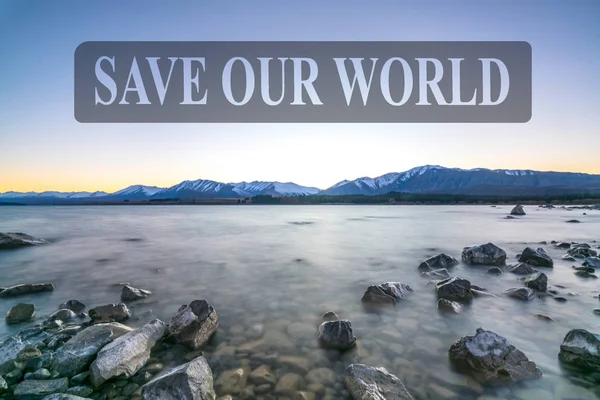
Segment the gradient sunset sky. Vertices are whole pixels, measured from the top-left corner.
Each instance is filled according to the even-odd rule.
[[[291,181],[304,185],[325,188],[341,180],[405,170],[419,165],[430,164],[464,168],[510,168],[600,173],[600,0],[560,1],[542,0],[480,1],[443,0],[437,1],[188,1],[184,2],[148,1],[102,1],[98,2],[5,0],[0,3],[0,94],[0,191],[59,191],[102,190],[111,192],[135,183],[167,187],[187,179],[209,179],[227,182],[259,180]],[[403,41],[502,40],[529,41],[533,50],[533,118],[526,124],[114,124],[80,124],[73,117],[73,57],[76,47],[83,41],[141,41],[146,40],[174,41],[179,40],[394,40]]]

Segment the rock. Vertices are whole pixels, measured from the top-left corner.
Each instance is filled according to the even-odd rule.
[[[325,321],[335,321],[339,319],[338,315],[334,312],[330,311],[331,312],[327,312],[322,315],[322,320]]]
[[[520,275],[528,275],[537,272],[537,270],[535,269],[530,265],[526,263],[520,263],[518,264],[509,266],[508,269],[509,272]]]
[[[356,339],[353,334],[351,322],[346,320],[339,321],[326,321],[321,324],[318,329],[318,337],[321,344],[328,349],[345,350],[355,345]]]
[[[0,374],[5,374],[15,369],[15,362],[16,362],[20,352],[26,348],[30,343],[26,341],[24,341],[20,338],[15,336],[16,337],[10,337],[6,339],[0,343]],[[6,379],[6,376],[3,377]]]
[[[24,379],[32,379],[37,380],[50,379],[52,376],[49,370],[44,368],[40,368],[34,372],[26,373]]]
[[[44,380],[24,380],[15,387],[14,391],[14,395],[24,399],[29,398],[40,398],[44,396],[56,393],[64,393],[68,388],[68,378],[58,378],[60,379]]]
[[[267,365],[262,365],[257,368],[250,373],[249,378],[250,382],[258,386],[266,384],[271,385],[276,385],[276,377],[274,373],[270,369]]]
[[[491,243],[487,243],[482,245],[464,248],[461,255],[463,261],[470,264],[496,265],[497,266],[504,265],[506,261],[506,252],[500,248]]]
[[[46,243],[46,241],[31,236],[23,233],[0,233],[0,250],[15,249],[15,248],[31,246]]]
[[[1,375],[0,378],[0,394],[4,393],[2,392],[8,389],[8,387],[7,383]]]
[[[152,380],[142,387],[142,398],[145,400],[215,400],[216,396],[213,386],[213,377],[212,372],[205,358],[201,356],[187,363],[172,369]]]
[[[546,267],[553,268],[553,260],[543,248],[539,248],[535,250],[527,246],[523,251],[520,256],[518,262],[524,262],[530,265],[540,267]]]
[[[580,221],[576,219],[570,219],[572,220],[568,220],[565,222],[570,223],[580,223]]]
[[[517,215],[521,216],[522,215],[526,215],[526,214],[522,206],[521,205],[517,205],[511,210],[510,214],[513,215]]]
[[[199,348],[206,343],[218,327],[218,316],[213,307],[204,300],[194,300],[188,305],[182,305],[170,321],[167,330],[168,335],[178,343],[186,346],[194,350]]]
[[[306,385],[304,379],[300,375],[293,373],[288,373],[279,378],[274,391],[276,394],[283,395],[290,395],[297,391],[304,389],[305,385]]]
[[[335,373],[332,369],[324,367],[319,367],[321,368],[316,368],[309,371],[306,376],[306,381],[311,384],[321,384],[327,386],[332,386],[335,382]]]
[[[527,301],[528,300],[534,295],[534,291],[530,288],[511,288],[504,291],[504,293],[509,297]]]
[[[473,298],[473,293],[471,290],[471,283],[467,280],[456,277],[452,277],[436,284],[436,291],[438,299],[445,299],[453,301],[471,301]]]
[[[600,335],[592,333],[583,329],[573,329],[567,333],[560,347],[559,358],[562,361],[579,367],[585,369],[600,370]]]
[[[295,393],[293,398],[291,399],[294,400],[315,400],[316,398],[316,394],[313,392],[303,391],[299,391]]]
[[[343,376],[343,380],[348,391],[355,400],[413,400],[413,398],[407,390],[403,383],[394,375],[390,373],[384,368],[376,368],[361,364],[352,364],[345,369]]]
[[[225,394],[238,394],[244,390],[248,377],[248,371],[243,368],[238,368],[236,369],[228,370],[223,372],[219,377],[215,383],[215,387],[218,393]]]
[[[43,398],[42,400],[90,400],[92,399],[77,396],[68,394],[53,394]]]
[[[535,314],[535,317],[540,320],[544,321],[553,322],[553,319],[545,315],[541,314]]]
[[[591,248],[588,244],[575,244],[571,246],[571,247],[567,252],[567,254],[575,258],[585,259],[585,258],[597,256],[598,255],[596,251],[592,249]]]
[[[140,370],[146,363],[150,356],[150,351],[156,342],[164,336],[166,329],[166,325],[161,321],[156,319],[143,326],[118,338],[101,349],[96,358],[91,365],[90,372],[90,376],[92,384],[97,387],[109,379],[120,376],[130,377]]]
[[[563,242],[559,243],[557,243],[555,247],[563,249],[569,249],[571,247],[571,243]]]
[[[459,314],[461,310],[462,306],[462,305],[455,301],[451,301],[443,298],[440,298],[439,300],[438,298],[437,309],[445,313]]]
[[[425,266],[429,269],[451,268],[460,263],[453,257],[443,253],[437,255],[429,258],[421,263],[418,269],[426,269]]]
[[[540,378],[542,374],[534,362],[530,361],[522,352],[509,343],[507,339],[493,332],[478,328],[474,336],[466,336],[453,343],[449,350],[450,361],[459,371],[471,375],[482,384],[499,385]]]
[[[61,304],[58,309],[67,309],[73,311],[75,314],[80,315],[85,310],[86,306],[81,302],[77,300],[70,300]]]
[[[499,275],[502,274],[502,270],[498,267],[492,267],[488,269],[487,272],[489,274]]]
[[[109,322],[119,322],[123,321],[127,319],[131,316],[131,313],[127,306],[123,303],[113,303],[94,308],[89,310],[89,314],[90,318],[94,321]]]
[[[75,396],[84,397],[84,398],[90,396],[95,391],[91,388],[86,386],[74,386],[67,389],[66,394],[75,395]]]
[[[429,271],[423,272],[421,274],[422,276],[434,278],[446,279],[450,278],[450,274],[446,268],[440,268],[442,269],[437,269]]]
[[[413,290],[410,286],[397,282],[387,282],[380,285],[375,285],[369,286],[361,300],[363,303],[378,304],[395,304],[397,300],[405,299]]]
[[[593,273],[591,273],[585,270],[577,270],[576,272],[575,270],[575,275],[585,278],[590,278],[597,279],[597,276]]]
[[[547,278],[546,274],[539,272],[525,277],[521,279],[527,287],[538,291],[545,292],[547,289]]]
[[[516,218],[510,215],[508,215],[504,218],[507,219],[516,219]]]
[[[600,268],[600,258],[598,257],[593,256],[585,258],[583,265],[588,267],[595,268]]]
[[[50,315],[51,316],[47,319],[50,321],[60,320],[64,322],[68,321],[77,317],[77,316],[72,310],[66,309],[61,309]]]
[[[85,329],[67,341],[55,354],[53,368],[62,376],[71,377],[78,374],[83,371],[88,369],[92,362],[96,358],[96,354],[106,345],[115,339],[134,330],[126,326],[118,323],[107,323],[93,325]]]
[[[29,304],[19,303],[13,307],[9,310],[6,316],[6,324],[14,324],[28,321],[32,319],[36,312],[33,304]]]
[[[593,312],[595,315],[600,315],[600,309],[594,309]]]
[[[22,295],[34,293],[45,292],[54,290],[53,284],[49,283],[41,283],[37,284],[21,284],[9,287],[0,292],[0,297],[6,297]]]
[[[128,285],[124,285],[122,290],[121,297],[121,301],[125,302],[128,301],[133,301],[144,298],[149,297],[147,296],[153,293],[149,290],[139,289]]]
[[[579,271],[584,271],[591,274],[595,273],[595,268],[583,266],[578,267],[576,266],[572,266],[573,269]]]
[[[556,296],[555,298],[554,296],[554,300],[558,301],[559,302],[567,302],[567,299],[564,297],[560,296]]]

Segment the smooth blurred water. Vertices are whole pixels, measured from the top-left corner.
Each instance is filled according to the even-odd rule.
[[[545,375],[541,380],[518,386],[511,391],[486,391],[501,398],[522,398],[519,391],[538,387],[540,394],[562,400],[561,393],[573,393],[573,384],[598,392],[598,382],[561,369],[556,357],[565,334],[575,327],[600,332],[600,319],[592,310],[599,307],[600,282],[575,276],[571,266],[581,264],[560,260],[565,251],[555,248],[549,241],[587,242],[597,248],[600,237],[600,212],[526,207],[527,216],[512,220],[504,219],[511,207],[467,206],[80,206],[0,207],[0,232],[22,232],[52,241],[46,245],[0,252],[0,287],[22,283],[51,282],[56,286],[55,292],[0,300],[0,312],[4,313],[18,302],[33,302],[38,309],[36,323],[68,299],[78,299],[90,307],[119,301],[120,281],[153,291],[153,296],[132,306],[132,324],[141,324],[155,317],[168,321],[178,307],[195,299],[208,299],[220,316],[220,329],[207,352],[225,344],[240,345],[244,340],[242,331],[260,322],[266,331],[282,331],[297,346],[272,350],[311,358],[316,365],[329,365],[314,354],[319,351],[313,336],[294,328],[303,324],[312,332],[324,311],[335,311],[340,317],[350,319],[359,342],[358,361],[384,366],[401,378],[416,398],[443,398],[439,385],[460,392],[472,384],[450,370],[446,352],[454,339],[473,334],[478,326],[502,335],[539,365]],[[416,267],[427,257],[444,252],[459,259],[462,247],[492,242],[506,250],[511,264],[526,246],[538,247],[540,240],[555,261],[555,269],[541,269],[549,276],[549,286],[564,285],[557,290],[569,300],[561,304],[550,297],[519,301],[501,295],[506,288],[523,286],[515,274],[486,275],[487,267],[458,265],[451,273],[468,279],[499,297],[479,297],[457,317],[438,314],[435,294],[427,278],[421,277]],[[411,285],[415,292],[405,301],[379,314],[368,313],[359,301],[368,285],[396,280]],[[2,338],[28,325],[7,326],[0,320],[0,334]],[[482,389],[462,391],[460,399],[478,398]],[[534,315],[539,313],[551,317],[555,322],[539,320]],[[577,218],[583,223],[569,224],[566,220]]]

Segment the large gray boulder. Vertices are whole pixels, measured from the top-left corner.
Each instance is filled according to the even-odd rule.
[[[119,322],[123,321],[127,319],[131,316],[131,313],[127,306],[123,303],[113,303],[94,308],[89,310],[89,315],[92,320],[98,322]]]
[[[145,400],[215,400],[216,396],[214,389],[212,372],[205,358],[201,356],[191,361],[172,369],[152,380],[142,387],[142,398]]]
[[[129,302],[145,298],[149,296],[152,292],[148,290],[140,289],[127,285],[125,285],[122,290],[121,297],[121,301],[125,302]]]
[[[353,334],[351,322],[347,320],[338,320],[334,321],[328,321],[324,322],[319,326],[317,335],[323,347],[330,349],[343,350],[353,347],[356,343],[356,339]]]
[[[453,343],[449,350],[449,358],[453,365],[460,371],[472,376],[481,383],[492,385],[502,385],[522,381],[538,379],[543,375],[534,362],[529,360],[526,355],[509,343],[507,339],[493,332],[478,328],[474,336],[466,336]]]
[[[46,243],[46,241],[31,236],[23,233],[0,233],[0,250],[12,249]]]
[[[463,261],[469,264],[496,265],[497,266],[506,264],[506,251],[491,243],[481,245],[470,247],[465,247],[462,252],[461,257]]]
[[[85,310],[86,306],[81,302],[77,300],[70,300],[61,304],[58,309],[68,309],[74,312],[75,314],[80,315]]]
[[[19,303],[13,307],[9,310],[6,316],[6,324],[14,324],[28,321],[32,319],[36,312],[34,304]]]
[[[0,292],[0,297],[8,297],[28,294],[41,292],[54,291],[54,286],[50,283],[41,283],[37,284],[21,284],[12,286],[6,288]]]
[[[10,337],[0,343],[0,374],[5,374],[15,369],[15,361],[17,361],[18,354],[30,344],[28,341],[24,341],[19,337],[13,336],[15,337]]]
[[[32,399],[41,398],[47,395],[65,392],[68,388],[68,378],[58,378],[60,379],[36,380],[24,380],[15,387],[14,394],[17,398],[26,399]]]
[[[600,259],[599,257],[591,256],[584,259],[583,265],[592,268],[599,268],[600,270]]]
[[[133,331],[133,329],[119,323],[94,324],[80,332],[65,343],[54,355],[54,361],[53,368],[62,376],[71,377],[88,369],[90,365],[94,360],[98,352],[106,345],[115,339],[129,332]]]
[[[460,263],[455,258],[444,253],[437,254],[439,255],[431,257],[424,261],[419,265],[419,269],[424,270],[445,268],[448,269]]]
[[[436,291],[438,299],[444,299],[452,301],[467,302],[471,301],[473,298],[473,293],[471,289],[471,283],[467,280],[456,277],[452,277],[436,284]]]
[[[384,368],[376,368],[361,364],[352,364],[346,368],[343,375],[343,379],[346,387],[354,400],[413,400],[413,398],[399,378],[389,372]]]
[[[519,288],[510,288],[504,291],[504,294],[510,297],[518,299],[527,301],[528,300],[535,294],[533,289],[532,289],[528,287],[523,287]]]
[[[522,280],[527,287],[537,291],[545,292],[547,290],[547,286],[548,280],[547,275],[541,272],[537,272],[529,276],[522,278]]]
[[[167,330],[168,336],[173,339],[177,343],[184,345],[194,350],[199,348],[204,345],[218,328],[218,316],[214,308],[204,300],[194,300],[188,305],[182,305],[170,321]]]
[[[573,244],[567,252],[567,254],[575,258],[584,259],[588,257],[594,257],[598,255],[596,251],[592,249],[590,245],[584,243],[580,244]]]
[[[380,285],[373,285],[368,287],[361,300],[363,303],[374,304],[394,304],[399,300],[405,299],[413,290],[410,286],[399,282],[387,282]]]
[[[523,205],[517,205],[511,210],[510,215],[520,215],[518,216],[526,215],[526,214],[522,206]]]
[[[520,263],[518,264],[509,266],[507,270],[512,273],[519,275],[528,275],[537,272],[537,270],[530,265],[526,263]]]
[[[90,370],[90,378],[93,385],[97,387],[109,379],[119,376],[130,377],[139,371],[147,362],[150,356],[150,352],[155,343],[164,336],[166,329],[165,323],[156,319],[143,326],[116,339],[101,349],[96,358],[91,365]]]
[[[584,369],[600,371],[600,335],[588,331],[583,329],[575,329],[568,332],[563,341],[560,347],[559,357],[561,361],[572,364]]]
[[[520,256],[518,261],[526,263],[533,266],[542,267],[546,267],[553,268],[553,260],[548,254],[545,249],[541,248],[535,249],[528,247],[523,250]]]

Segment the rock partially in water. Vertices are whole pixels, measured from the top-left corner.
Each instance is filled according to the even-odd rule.
[[[287,373],[279,378],[274,390],[275,394],[282,395],[292,395],[296,392],[305,388],[306,384],[305,380],[299,375],[295,373]]]
[[[528,276],[521,279],[527,287],[537,291],[545,292],[547,289],[547,282],[548,280],[546,274],[538,272]]]
[[[438,255],[431,257],[424,261],[420,264],[419,269],[434,269],[447,268],[445,269],[451,268],[459,264],[459,261],[453,257],[443,253],[438,254]]]
[[[445,313],[455,314],[459,314],[462,308],[461,304],[455,301],[451,301],[443,298],[440,298],[439,300],[438,298],[437,309]]]
[[[576,272],[575,270],[575,275],[579,276],[583,278],[590,278],[597,279],[597,276],[593,273],[588,272],[590,271],[584,270],[577,270]]]
[[[584,369],[600,370],[600,335],[588,331],[583,329],[573,329],[567,333],[560,347],[559,357],[562,362],[572,364]]]
[[[200,356],[187,363],[172,369],[152,380],[142,387],[142,398],[145,400],[214,400],[216,396],[213,385],[213,377],[212,372],[207,362],[204,357]]]
[[[506,261],[506,251],[491,243],[487,243],[482,245],[464,248],[461,255],[463,261],[469,264],[496,265],[497,266],[504,265]]]
[[[28,294],[35,293],[53,291],[55,287],[50,283],[39,283],[37,284],[21,284],[9,287],[0,292],[0,297],[8,297]]]
[[[131,316],[131,313],[127,306],[123,303],[113,303],[94,308],[89,310],[89,315],[92,320],[96,322],[119,322],[123,321],[127,319]]]
[[[34,304],[19,303],[13,307],[9,310],[6,316],[6,324],[14,324],[28,321],[32,319],[36,312]]]
[[[526,301],[530,299],[534,294],[534,290],[530,288],[526,287],[528,288],[510,288],[504,291],[504,295],[505,294],[509,297],[515,298],[520,300],[524,300]]]
[[[595,268],[583,266],[577,267],[579,266],[572,266],[573,269],[577,271],[584,271],[591,274],[595,273]]]
[[[59,393],[57,394],[53,394],[45,397],[41,400],[91,400],[90,398],[84,397],[63,393]]]
[[[186,346],[194,350],[199,348],[206,343],[218,328],[219,320],[215,309],[204,300],[194,300],[188,305],[182,305],[170,321],[167,330],[168,335],[178,343]]]
[[[533,266],[542,267],[546,267],[553,268],[553,261],[544,248],[539,248],[535,250],[527,246],[523,251],[520,256],[518,262],[524,262]]]
[[[231,394],[236,395],[241,393],[245,388],[249,373],[248,369],[242,368],[237,368],[222,372],[218,379],[215,381],[215,386],[217,393],[224,394]]]
[[[15,249],[17,248],[31,246],[46,243],[46,241],[26,234],[17,232],[13,233],[0,233],[0,250]]]
[[[571,243],[566,242],[556,243],[555,247],[563,249],[569,249],[571,247]]]
[[[520,215],[518,216],[526,215],[522,205],[517,205],[511,210],[510,214],[513,215]]]
[[[467,280],[456,277],[452,277],[436,284],[436,291],[438,299],[444,299],[452,301],[467,302],[473,300],[473,293],[471,289],[471,283]]]
[[[64,393],[68,388],[68,378],[58,378],[60,379],[40,380],[25,380],[18,384],[14,390],[14,395],[22,399],[33,399],[56,393]]]
[[[48,321],[51,321],[60,320],[64,322],[68,321],[77,317],[77,316],[74,312],[70,310],[65,308],[66,309],[61,309],[55,312],[48,317]]]
[[[352,364],[345,369],[343,376],[343,380],[348,391],[355,400],[413,400],[413,398],[399,378],[389,372],[384,368],[377,368],[361,364]]]
[[[584,259],[584,261],[583,265],[587,267],[596,268],[600,268],[600,258],[595,256],[591,256]]]
[[[354,337],[350,321],[345,320],[339,321],[328,321],[321,324],[318,329],[318,338],[323,347],[330,349],[343,350],[353,347],[356,343],[356,337]]]
[[[528,359],[526,355],[509,343],[507,339],[493,332],[478,328],[474,336],[466,336],[453,343],[449,350],[449,358],[453,365],[460,371],[472,376],[481,383],[496,386],[541,378],[542,372],[537,368],[536,364]]]
[[[149,290],[139,289],[128,285],[124,285],[122,289],[121,297],[121,301],[125,302],[128,301],[128,302],[149,297],[147,296],[153,293]]]
[[[565,222],[570,223],[580,223],[580,221],[576,219],[570,219],[572,220],[568,220]]]
[[[369,286],[362,298],[362,303],[377,304],[395,304],[397,300],[405,299],[413,290],[410,286],[397,282],[387,282],[380,285],[375,285]]]
[[[67,341],[54,355],[54,363],[53,367],[61,376],[72,377],[88,369],[96,357],[96,354],[107,344],[126,333],[134,331],[132,329],[119,323],[114,323],[99,324],[93,325],[85,329]]]
[[[334,312],[332,311],[331,311],[324,313],[322,316],[322,320],[325,321],[334,321],[339,320],[339,319],[338,315]]]
[[[422,272],[421,275],[427,277],[433,278],[446,279],[450,278],[450,274],[446,268],[441,268],[439,269],[432,270],[430,271]]]
[[[156,342],[163,337],[166,331],[166,327],[165,323],[156,319],[131,332],[125,334],[102,348],[93,362],[90,368],[90,376],[92,384],[97,387],[109,379],[119,376],[130,377],[140,370],[147,362],[150,357],[150,351]]]
[[[509,266],[508,269],[509,272],[520,275],[528,275],[537,272],[537,270],[530,265],[526,263],[520,263],[518,264]]]
[[[502,274],[502,270],[498,267],[492,267],[487,270],[488,275],[489,274],[497,275],[501,275]]]
[[[0,374],[5,374],[15,369],[15,363],[18,359],[19,353],[23,350],[30,344],[28,341],[24,341],[19,337],[14,336],[6,339],[0,343]]]
[[[570,249],[567,252],[567,254],[575,258],[584,259],[589,257],[593,257],[598,255],[596,251],[592,249],[590,245],[584,243],[580,244],[576,244],[572,245]]]
[[[83,313],[86,307],[83,303],[77,300],[70,300],[66,302],[59,305],[59,309],[67,309],[72,311],[76,314],[79,315]]]

